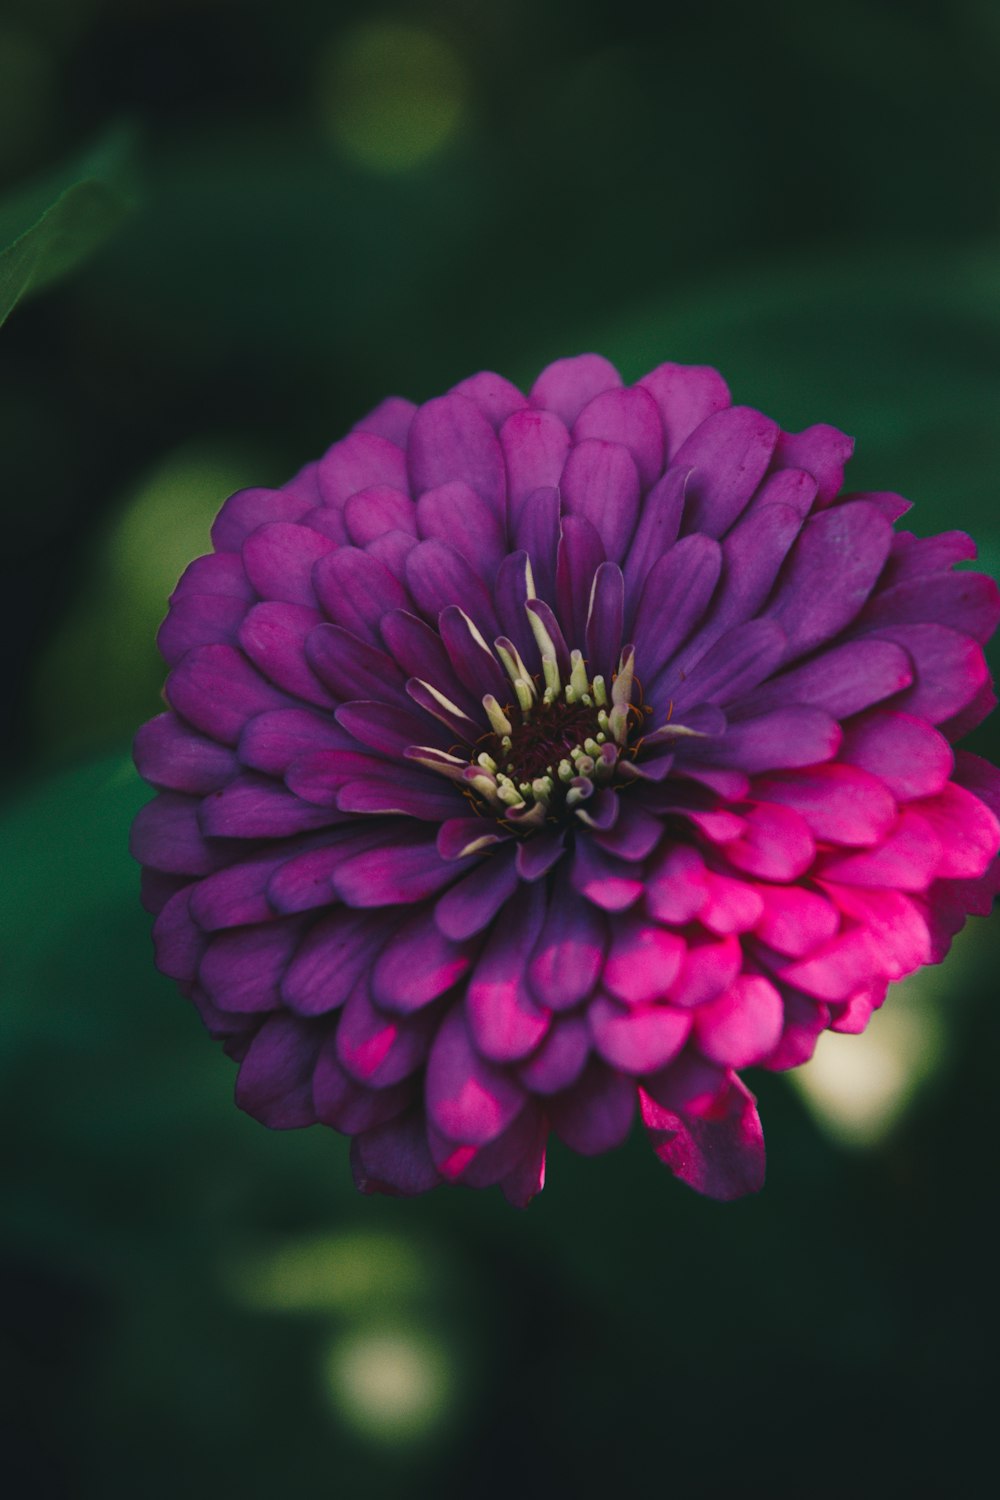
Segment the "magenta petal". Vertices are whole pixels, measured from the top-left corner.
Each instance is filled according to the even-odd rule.
[[[679,934],[647,922],[630,913],[613,924],[611,948],[604,966],[603,984],[618,999],[633,1004],[644,1004],[664,997],[678,973],[686,951],[685,942]]]
[[[648,391],[658,406],[665,433],[668,455],[672,461],[685,439],[709,417],[730,405],[730,394],[726,383],[718,372],[708,366],[688,366],[665,362],[640,379],[638,385]]]
[[[657,921],[681,925],[692,919],[706,902],[708,894],[703,860],[695,849],[682,845],[669,845],[647,873],[646,907]]]
[[[558,486],[569,448],[570,438],[565,424],[551,411],[526,410],[511,415],[500,431],[500,441],[506,462],[511,520],[518,524],[525,503],[538,489]]]
[[[414,1016],[387,1015],[372,1005],[368,990],[367,977],[363,977],[350,994],[338,1020],[336,1051],[341,1066],[359,1082],[376,1089],[393,1086],[413,1074],[425,1059],[438,1018],[430,1011],[417,1012]]]
[[[572,433],[574,443],[579,444],[588,439],[597,439],[621,446],[629,451],[635,463],[643,487],[648,488],[662,473],[665,455],[663,430],[658,407],[650,394],[640,386],[606,391],[593,398],[577,417]]]
[[[707,938],[693,938],[688,941],[686,953],[678,977],[670,987],[670,998],[674,1004],[694,1008],[714,998],[734,982],[741,971],[743,954],[739,939],[730,932],[717,941]]]
[[[595,905],[608,911],[618,912],[634,904],[644,892],[643,881],[637,877],[633,867],[600,849],[592,839],[580,839],[571,863],[571,878],[574,888]]]
[[[895,828],[876,848],[862,852],[828,856],[821,861],[821,873],[827,878],[845,883],[866,886],[894,886],[901,890],[917,891],[926,889],[936,875],[942,856],[942,846],[930,821],[912,808],[904,807],[901,811]]]
[[[505,921],[497,926],[488,940],[469,981],[466,999],[466,1015],[473,1042],[482,1055],[496,1062],[511,1062],[525,1057],[537,1047],[549,1029],[549,1013],[538,1006],[528,990],[525,975],[526,963],[541,929],[545,912],[545,893],[539,886],[524,886],[507,909]]]
[[[902,799],[922,797],[936,793],[945,785],[953,769],[954,757],[950,746],[941,734],[921,719],[908,715],[879,711],[867,715],[846,729],[838,758],[867,772],[880,780],[895,797]]]
[[[251,1043],[240,1065],[235,1097],[239,1107],[272,1129],[293,1129],[315,1123],[316,1118],[312,1095],[312,1076],[321,1037],[316,1030],[290,1017],[278,1015],[266,1021]]]
[[[854,440],[836,428],[826,424],[816,424],[799,433],[780,433],[774,454],[775,467],[805,470],[817,480],[819,504],[825,505],[835,498],[842,486],[844,468],[854,451]]]
[[[984,875],[990,868],[1000,847],[1000,824],[993,812],[964,787],[949,783],[937,794],[916,804],[922,817],[928,820],[941,842],[942,856],[937,867],[938,878],[953,879],[973,879]]]
[[[793,807],[763,802],[743,812],[744,830],[737,838],[726,842],[724,849],[726,859],[737,868],[766,880],[779,881],[793,881],[802,876],[812,863],[817,850],[807,820]]]
[[[367,1194],[380,1193],[396,1196],[414,1196],[428,1191],[442,1180],[431,1157],[422,1110],[415,1109],[365,1131],[353,1139],[351,1151],[351,1165],[355,1183],[359,1191]]]
[[[692,1025],[690,1013],[665,1005],[629,1007],[599,995],[589,1005],[587,1015],[596,1050],[609,1065],[631,1075],[643,1075],[657,1071],[673,1061],[685,1044]]]
[[[408,462],[414,493],[419,494],[455,480],[465,481],[502,517],[505,507],[506,475],[502,450],[492,427],[474,402],[461,395],[453,394],[425,402],[414,418],[408,440]]]
[[[803,816],[815,837],[839,844],[870,847],[886,834],[896,819],[896,801],[881,780],[858,767],[837,763],[758,778],[754,783],[754,794],[767,802],[775,802],[793,808]]]
[[[597,354],[584,354],[558,360],[546,367],[537,378],[530,393],[531,405],[536,408],[543,408],[557,415],[570,428],[582,410],[600,392],[621,387],[621,376],[610,362]]]
[[[694,1014],[695,1035],[699,1049],[710,1060],[726,1067],[739,1068],[762,1062],[774,1049],[780,1038],[784,1014],[781,998],[776,988],[765,977],[754,975],[742,975],[718,998],[699,1007]]]
[[[414,1084],[409,1078],[389,1088],[370,1088],[360,1084],[345,1071],[336,1058],[337,1034],[330,1032],[319,1053],[313,1075],[313,1098],[316,1115],[319,1121],[345,1134],[356,1135],[398,1117],[413,1100]]]
[[[483,1059],[473,1046],[461,1011],[453,1010],[445,1018],[431,1049],[427,1067],[426,1092],[428,1116],[435,1126],[451,1140],[472,1145],[484,1144],[494,1139],[511,1124],[526,1103],[526,1096],[515,1078],[508,1072]]]
[[[755,932],[768,945],[782,954],[799,957],[835,935],[840,924],[837,908],[819,893],[796,886],[759,885],[756,889],[764,907],[755,925]]]
[[[707,1117],[674,1113],[661,1107],[647,1094],[641,1092],[642,1116],[656,1154],[674,1175],[700,1193],[717,1200],[728,1201],[760,1190],[764,1185],[765,1159],[763,1135],[754,1098],[738,1078],[733,1078],[723,1112]]]
[[[553,1128],[566,1145],[583,1155],[598,1155],[620,1146],[628,1135],[635,1114],[636,1088],[634,1080],[608,1068],[604,1063],[592,1059],[580,1078],[571,1088],[553,1097],[548,1107]]]

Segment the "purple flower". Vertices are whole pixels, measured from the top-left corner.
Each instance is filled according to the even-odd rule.
[[[686,1183],[720,1199],[760,1188],[764,1145],[753,1098],[737,1075],[749,1065],[784,1070],[808,1059],[822,1030],[861,1031],[893,980],[942,957],[969,912],[985,913],[998,886],[1000,772],[952,745],[995,705],[981,647],[1000,619],[1000,595],[989,577],[951,569],[975,550],[960,531],[922,539],[892,527],[909,505],[894,493],[840,493],[852,441],[828,425],[789,435],[756,410],[735,406],[715,370],[664,364],[628,388],[605,359],[590,354],[550,365],[526,397],[498,375],[478,374],[421,407],[390,398],[280,490],[246,489],[227,500],[213,528],[214,552],[188,567],[160,633],[170,709],[138,733],[136,764],[160,793],[139,813],[132,838],[155,923],[156,955],[239,1065],[237,1103],[273,1128],[325,1123],[353,1137],[353,1173],[362,1190],[416,1194],[442,1182],[500,1186],[519,1205],[541,1188],[548,1131],[587,1155],[622,1143],[638,1107],[657,1154]]]

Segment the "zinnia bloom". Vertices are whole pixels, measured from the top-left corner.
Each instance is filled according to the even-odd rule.
[[[273,1128],[325,1123],[353,1137],[352,1168],[361,1190],[414,1194],[441,1183],[496,1184],[519,1205],[541,1187],[549,1131],[585,1155],[619,1146],[639,1111],[658,1157],[683,1181],[719,1199],[758,1189],[763,1179],[762,1128],[739,1070],[804,1063],[823,1029],[860,1032],[894,980],[943,956],[968,913],[987,911],[998,884],[1000,773],[952,744],[995,704],[981,647],[1000,619],[997,586],[987,577],[952,568],[975,551],[960,531],[922,539],[892,526],[909,505],[894,493],[840,493],[852,441],[828,425],[793,434],[731,398],[714,369],[664,364],[628,388],[608,361],[590,354],[549,365],[526,396],[498,375],[480,373],[420,407],[392,397],[280,490],[246,489],[227,500],[213,528],[213,550],[184,573],[160,634],[169,710],[139,731],[136,764],[158,791],[133,828],[161,968],[176,979],[239,1066],[237,1104]]]

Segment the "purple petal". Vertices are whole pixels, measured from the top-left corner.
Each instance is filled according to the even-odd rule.
[[[600,672],[609,683],[618,663],[623,642],[624,596],[624,579],[620,568],[615,563],[605,562],[597,569],[592,587],[586,631],[586,649],[591,677]]]
[[[437,1019],[431,1012],[423,1012],[411,1017],[385,1015],[372,1005],[368,992],[367,980],[363,978],[354,988],[343,1009],[337,1027],[336,1056],[342,1067],[359,1082],[376,1089],[391,1087],[414,1073],[425,1061]]]
[[[526,552],[521,551],[510,554],[503,559],[495,579],[493,590],[497,613],[503,636],[512,641],[524,660],[536,658],[537,650],[526,612],[526,606],[530,596],[531,563]],[[509,695],[509,688],[500,700],[504,702]]]
[[[318,463],[317,480],[323,500],[328,504],[340,508],[351,495],[377,485],[407,492],[408,486],[406,459],[402,449],[396,443],[374,433],[361,431],[352,433],[332,446]]]
[[[790,510],[802,520],[806,518],[813,507],[817,492],[817,481],[811,474],[797,468],[783,468],[769,474],[758,488],[737,526],[742,526],[761,511],[775,505],[780,505]]]
[[[185,875],[204,875],[216,868],[223,858],[206,843],[198,820],[199,802],[196,798],[169,791],[160,793],[141,808],[131,827],[129,842],[130,853],[136,861],[164,872]]]
[[[415,1109],[354,1137],[351,1148],[351,1165],[355,1183],[359,1191],[367,1194],[380,1193],[396,1196],[414,1196],[428,1191],[442,1180],[431,1158],[422,1110]]]
[[[819,505],[827,505],[838,495],[843,483],[843,471],[854,450],[854,439],[828,424],[816,424],[799,433],[780,433],[774,454],[774,468],[805,470],[817,480]]]
[[[664,833],[663,821],[660,817],[631,801],[619,798],[617,802],[619,810],[614,826],[607,830],[601,830],[594,833],[594,841],[606,852],[629,862],[637,862],[645,859],[661,841]]]
[[[672,467],[652,488],[644,498],[637,523],[623,565],[628,595],[637,598],[649,571],[672,547],[677,537],[683,509],[685,491],[690,471]]]
[[[522,505],[511,531],[513,548],[524,551],[530,558],[536,591],[540,599],[555,599],[555,570],[560,527],[560,502],[558,490],[553,487],[544,487],[534,491]],[[506,634],[511,634],[507,624],[503,621]]]
[[[421,1008],[454,986],[468,970],[471,962],[471,951],[446,939],[429,919],[426,911],[421,910],[400,926],[395,925],[390,938],[378,956],[371,978],[372,996],[379,1006],[394,1013],[407,1014]]]
[[[239,758],[245,766],[282,778],[291,763],[304,753],[353,745],[353,739],[330,718],[303,708],[291,708],[261,714],[251,720],[244,729],[239,740]]]
[[[405,607],[409,602],[407,594],[400,582],[384,564],[363,550],[344,546],[322,560],[316,568],[314,578],[316,592],[327,618],[333,623],[377,645],[379,623],[386,611]]]
[[[249,535],[259,527],[268,523],[298,521],[313,503],[308,497],[296,491],[285,489],[249,488],[237,492],[226,500],[212,526],[211,535],[212,543],[217,552],[238,552]]]
[[[565,633],[571,641],[584,641],[586,624],[592,582],[598,568],[606,559],[604,547],[597,529],[583,517],[570,515],[563,518],[557,557],[556,583],[557,611]]]
[[[316,1119],[312,1096],[312,1078],[321,1036],[315,1029],[286,1016],[275,1016],[266,1021],[253,1040],[240,1065],[235,1097],[238,1106],[271,1129],[292,1129],[314,1124]]]
[[[890,523],[874,508],[860,501],[841,505],[812,517],[805,525],[789,555],[777,595],[767,612],[780,623],[788,638],[787,656],[792,661],[834,636],[859,614],[887,559],[892,536]]]
[[[571,1087],[580,1077],[591,1051],[590,1029],[584,1017],[577,1015],[554,1017],[550,1030],[535,1053],[519,1066],[518,1076],[532,1093],[545,1095],[561,1092]]]
[[[484,1144],[498,1137],[513,1121],[524,1106],[527,1098],[517,1080],[509,1073],[482,1058],[473,1046],[464,1018],[459,1010],[452,1010],[446,1017],[431,1048],[426,1075],[426,1099],[429,1118],[440,1132],[451,1140],[472,1145]]]
[[[722,577],[712,612],[706,628],[710,640],[714,640],[726,630],[753,617],[770,594],[783,563],[802,526],[802,518],[791,506],[774,504],[744,515],[722,542]]]
[[[605,1064],[592,1060],[577,1083],[568,1090],[553,1097],[548,1107],[552,1126],[561,1139],[574,1151],[587,1156],[601,1154],[622,1144],[629,1133],[635,1112],[636,1088],[634,1081],[608,1068]]]
[[[455,864],[441,858],[433,842],[419,830],[387,834],[393,841],[358,854],[338,866],[332,877],[333,888],[347,905],[364,908],[411,904],[435,894],[455,879]]]
[[[773,620],[756,619],[729,629],[695,664],[685,668],[683,677],[672,690],[673,716],[678,723],[686,724],[685,711],[689,706],[705,703],[729,704],[750,692],[769,676],[782,658],[786,644],[785,634]]]
[[[823,710],[842,721],[907,687],[913,681],[913,668],[908,654],[894,643],[872,639],[848,642],[823,652],[808,662],[774,677],[749,693],[740,703],[740,712],[757,714],[789,705],[809,705]]]
[[[423,744],[441,737],[427,721],[409,710],[384,703],[368,701],[343,703],[336,711],[336,721],[362,744],[390,757],[400,756],[410,746]]]
[[[242,560],[248,578],[261,598],[316,607],[316,594],[313,584],[313,569],[315,564],[332,552],[335,544],[328,538],[305,526],[281,522],[261,526],[248,537],[242,547]]]
[[[281,997],[291,1009],[304,1016],[318,1016],[339,1009],[391,939],[393,925],[381,914],[340,909],[319,920],[302,939],[281,981]]]
[[[406,442],[410,427],[417,408],[414,403],[404,398],[392,396],[385,399],[368,414],[354,425],[354,431],[371,432],[401,446]]]
[[[732,1078],[723,1114],[715,1113],[706,1117],[690,1114],[677,1114],[662,1108],[646,1093],[641,1094],[643,1120],[657,1156],[673,1174],[698,1192],[717,1200],[728,1201],[760,1190],[764,1184],[765,1161],[763,1135],[754,1098],[738,1078]]]
[[[461,395],[454,394],[430,400],[420,408],[409,431],[408,462],[414,493],[419,494],[455,480],[465,481],[503,518],[505,508],[506,474],[502,449],[492,427],[474,402]]]
[[[291,792],[269,778],[247,771],[227,784],[223,789],[207,796],[201,804],[199,819],[203,832],[210,837],[242,839],[281,838],[328,826],[343,820],[336,811],[306,804]]]
[[[199,977],[210,998],[222,1009],[242,1013],[260,1012],[280,1008],[280,980],[299,939],[300,931],[298,923],[274,921],[261,925],[236,928],[214,935],[200,964]]]
[[[437,901],[434,921],[445,936],[458,943],[487,928],[512,895],[518,884],[513,848],[506,848],[492,853]]]
[[[438,684],[448,684],[447,693],[467,712],[478,712],[481,706],[479,697],[469,697],[454,679],[454,671],[438,633],[419,618],[405,611],[393,610],[383,617],[380,627],[382,637],[388,650],[406,676]]]
[[[915,682],[897,699],[894,708],[939,723],[951,718],[971,703],[989,680],[988,670],[980,645],[968,637],[939,624],[908,624],[900,626],[882,626],[878,638],[892,640],[906,650],[915,670]]]
[[[631,1075],[642,1075],[657,1071],[675,1059],[686,1042],[692,1023],[690,1014],[664,1005],[631,1008],[599,995],[588,1006],[588,1020],[596,1050],[609,1065]]]
[[[343,514],[349,539],[354,545],[362,548],[388,532],[398,530],[413,536],[417,535],[415,506],[407,493],[385,486],[372,486],[352,495],[345,505]]]
[[[171,595],[171,604],[189,594],[221,594],[234,596],[252,602],[256,596],[253,588],[246,576],[240,554],[231,553],[207,554],[196,559],[188,565]]]
[[[502,703],[510,696],[510,681],[494,655],[469,618],[457,606],[450,606],[441,612],[439,619],[439,631],[455,675],[470,693],[480,698],[490,692]],[[447,694],[448,682],[438,679],[434,685]]]
[[[647,686],[647,696],[652,699],[656,690],[654,686],[675,653],[698,626],[706,611],[719,578],[721,566],[721,550],[718,543],[708,536],[694,535],[682,539],[650,571],[643,586],[634,622],[628,631],[637,648],[637,667]]]
[[[627,449],[615,443],[586,438],[571,449],[560,481],[560,489],[566,513],[590,521],[600,536],[607,556],[615,560],[623,557],[637,520],[639,499],[639,476],[634,459]]]
[[[321,845],[306,847],[285,861],[268,882],[267,895],[273,910],[283,913],[303,912],[332,904],[336,901],[331,879],[337,868],[356,853],[376,846],[385,838],[384,830],[377,827],[348,823],[329,833]]]
[[[730,406],[730,395],[727,385],[718,372],[708,366],[688,366],[665,362],[639,380],[638,385],[648,391],[658,406],[666,438],[668,456],[672,459],[689,435],[714,413]]]
[[[716,412],[695,429],[673,456],[672,462],[679,467],[692,470],[687,487],[683,530],[721,538],[747,504],[767,470],[779,433],[778,425],[752,408],[732,407]]]
[[[488,577],[494,573],[505,551],[504,532],[496,511],[482,499],[468,484],[461,481],[454,481],[422,494],[416,508],[419,537],[423,539],[436,539],[451,545],[465,558],[477,575]]]
[[[428,620],[435,624],[441,611],[450,606],[458,606],[474,621],[482,634],[492,640],[498,632],[498,624],[490,595],[484,583],[465,558],[452,546],[439,540],[430,540],[418,544],[408,556],[406,568],[407,581],[414,601]]]
[[[684,752],[692,758],[710,765],[731,766],[750,774],[773,769],[811,765],[831,759],[836,754],[841,738],[840,727],[831,716],[819,709],[806,707],[773,710],[756,718],[729,724],[724,738],[681,742]]]
[[[631,388],[608,390],[594,397],[580,413],[573,427],[572,437],[575,444],[590,439],[604,440],[627,449],[634,460],[643,487],[648,488],[662,472],[665,460],[664,435],[658,407],[652,395],[640,385]]]
[[[554,1010],[572,1009],[591,993],[600,975],[608,940],[607,923],[602,914],[573,891],[563,876],[552,887],[548,908],[527,969],[528,981],[534,994],[541,1004]]]
[[[537,378],[530,393],[531,406],[556,413],[569,428],[583,409],[599,393],[622,386],[621,376],[610,362],[597,354],[584,354],[578,356],[561,359],[547,366]]]
[[[154,950],[156,966],[163,973],[177,980],[189,982],[196,978],[201,959],[207,947],[208,938],[195,923],[190,913],[190,898],[195,887],[185,886],[171,897],[162,908],[153,927]]]
[[[407,681],[406,691],[409,698],[445,728],[452,743],[456,738],[473,747],[481,739],[485,726],[482,718],[472,719],[467,715],[447,696],[434,691],[430,685],[412,678]],[[433,743],[441,739],[440,731],[424,719],[420,735],[410,744]]]
[[[239,644],[258,670],[279,688],[321,708],[333,706],[330,695],[311,669],[306,659],[306,641],[311,631],[323,621],[318,611],[300,605],[266,602],[255,606],[247,613],[239,632]]]
[[[392,658],[368,642],[340,626],[323,623],[312,630],[305,643],[305,655],[314,672],[338,699],[345,701],[391,697],[398,702],[402,701],[405,679]]]
[[[536,833],[530,838],[520,843],[517,850],[516,861],[517,873],[523,881],[534,882],[549,873],[563,856],[566,848],[566,836],[564,831],[556,829]]]
[[[465,1010],[471,1036],[478,1051],[489,1060],[506,1063],[524,1058],[537,1047],[549,1029],[549,1012],[539,1008],[526,987],[525,972],[528,958],[536,942],[545,917],[545,891],[539,886],[522,886],[507,908],[504,921],[495,927],[477,963],[468,985]]]
[[[480,372],[461,381],[451,389],[451,394],[459,394],[473,401],[494,428],[500,428],[512,414],[528,408],[527,398],[510,382],[494,372]]]
[[[922,538],[908,532],[897,532],[894,536],[890,557],[881,579],[883,587],[891,587],[908,579],[939,574],[959,562],[973,560],[978,556],[975,541],[964,532],[953,531]]]
[[[403,1112],[412,1101],[414,1094],[414,1083],[410,1078],[390,1088],[371,1088],[358,1084],[341,1066],[336,1056],[337,1034],[330,1032],[319,1053],[313,1075],[313,1098],[316,1114],[320,1122],[352,1136],[362,1133],[395,1118]]]
[[[558,486],[571,441],[565,424],[551,411],[528,410],[514,413],[499,432],[506,465],[511,522],[518,523],[525,503],[538,489]]]
[[[274,913],[266,894],[269,880],[288,858],[287,845],[284,851],[242,860],[216,872],[199,882],[190,897],[190,913],[202,929],[209,932],[273,920]]]
[[[236,745],[246,722],[257,714],[294,707],[292,701],[264,680],[240,651],[228,645],[211,645],[191,650],[172,671],[167,680],[165,693],[170,705],[180,716],[212,738],[229,745]]]
[[[871,713],[846,729],[838,758],[874,775],[900,800],[932,795],[941,790],[950,776],[954,762],[953,751],[943,736],[924,721],[909,715],[881,711]]]
[[[134,737],[133,754],[140,777],[158,787],[193,794],[202,794],[213,791],[226,783],[238,770],[238,759],[229,749],[189,730],[172,712],[159,715],[142,726]]]
[[[246,601],[234,595],[185,593],[171,604],[169,612],[157,634],[157,647],[167,663],[172,666],[190,649],[202,645],[220,643],[234,644],[239,628],[247,609]]]

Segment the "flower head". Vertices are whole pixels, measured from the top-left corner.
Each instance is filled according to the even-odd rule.
[[[625,1139],[637,1107],[659,1157],[692,1187],[724,1199],[761,1186],[763,1136],[742,1068],[786,1069],[808,1059],[822,1030],[861,1031],[893,980],[942,957],[968,913],[986,911],[998,885],[1000,773],[952,744],[995,704],[981,648],[1000,618],[998,588],[985,576],[952,568],[975,550],[959,531],[923,539],[892,527],[909,505],[892,493],[841,494],[851,441],[829,425],[790,435],[756,410],[735,406],[715,370],[664,364],[629,388],[605,359],[590,355],[551,364],[526,396],[497,375],[480,374],[420,407],[390,398],[280,490],[248,489],[228,499],[213,528],[214,551],[186,570],[160,634],[169,710],[139,731],[136,764],[158,791],[133,828],[162,970],[176,978],[239,1066],[237,1102],[268,1126],[325,1123],[352,1136],[354,1176],[362,1189],[416,1194],[442,1181],[500,1185],[520,1205],[541,1187],[549,1130],[582,1154],[605,1152]]]

